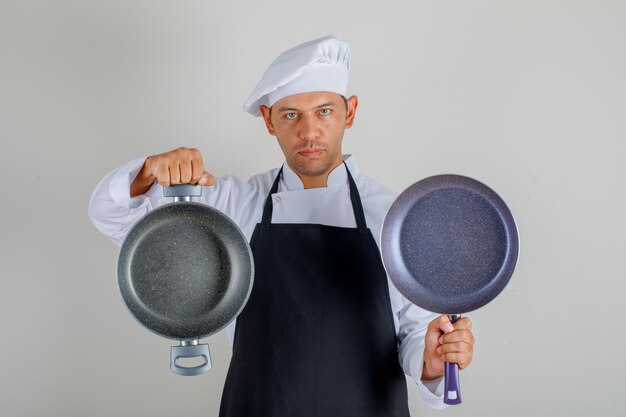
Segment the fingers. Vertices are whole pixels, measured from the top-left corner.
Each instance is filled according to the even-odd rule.
[[[461,370],[466,368],[472,360],[473,354],[473,346],[475,342],[475,338],[472,332],[472,323],[470,319],[466,317],[461,318],[452,325],[448,316],[442,315],[433,320],[429,325],[426,336],[426,346],[430,345],[439,359],[444,361],[458,364]],[[432,339],[436,336],[437,341],[433,343]],[[450,332],[450,326],[452,326],[452,330]]]
[[[191,164],[192,170],[190,183],[198,183],[201,179],[204,173],[205,173],[203,160],[201,154],[198,152],[191,160]]]
[[[180,175],[179,179],[181,184],[187,184],[191,183],[192,177],[192,164],[190,160],[189,163],[183,164],[181,163],[179,166],[179,171]]]
[[[462,317],[453,324],[455,330],[462,329],[472,330],[472,324],[471,320],[467,317]]]
[[[204,164],[202,156],[199,150],[192,148],[186,148],[182,147],[171,151],[151,157],[150,161],[152,169],[152,173],[161,186],[167,186],[179,184],[189,184],[212,185],[215,181],[214,177],[209,173],[204,170]]]
[[[473,351],[472,344],[462,341],[461,342],[447,343],[442,344],[437,348],[437,352],[442,355],[453,353],[470,353]]]
[[[470,330],[460,329],[462,330],[455,330],[454,332],[440,336],[439,339],[439,344],[450,343],[454,343],[461,342],[473,344],[475,342],[475,338]]]
[[[203,186],[209,186],[214,185],[215,181],[215,179],[213,175],[205,171],[204,172],[198,183],[199,184]]]
[[[462,353],[456,352],[452,353],[442,354],[442,358],[445,362],[454,363],[458,364],[459,368],[462,370],[466,368],[471,363],[473,352],[466,353]]]
[[[169,165],[163,161],[159,160],[155,160],[155,164],[157,165],[157,171],[155,174],[157,178],[158,183],[162,186],[170,186],[170,174]]]
[[[457,363],[462,370],[467,367],[471,361],[473,356],[473,343],[469,343],[468,341],[463,340],[456,342],[445,342],[437,347],[436,352],[440,355],[440,359],[446,362]]]
[[[171,165],[168,167],[169,171],[170,179],[170,183],[171,185],[180,184],[180,166],[176,164],[175,165]]]

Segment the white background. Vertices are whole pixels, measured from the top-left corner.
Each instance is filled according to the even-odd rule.
[[[490,304],[471,314],[477,339],[474,363],[460,375],[465,404],[440,412],[428,409],[410,383],[410,406],[414,416],[522,416],[531,415],[622,416],[626,413],[623,392],[626,381],[623,299],[626,250],[625,134],[626,122],[626,2],[605,0],[477,1],[282,1],[242,2],[123,0],[0,0],[0,176],[3,186],[0,213],[0,416],[117,416],[216,415],[230,354],[224,332],[209,338],[215,368],[201,377],[185,378],[169,373],[169,341],[155,336],[137,324],[125,309],[118,292],[115,271],[117,248],[94,229],[85,212],[92,188],[111,169],[133,158],[184,146],[198,147],[213,174],[233,173],[242,179],[280,164],[282,154],[259,120],[241,111],[242,104],[271,60],[283,50],[310,39],[333,33],[351,43],[353,60],[349,91],[361,98],[355,127],[347,132],[343,150],[356,155],[362,172],[399,191],[423,177],[443,173],[467,174],[490,185],[506,200],[516,217],[522,240],[519,267],[506,290]]]

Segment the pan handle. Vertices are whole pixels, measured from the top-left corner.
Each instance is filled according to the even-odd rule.
[[[458,364],[454,363],[445,362],[444,387],[444,403],[450,405],[456,405],[462,402],[460,389],[459,372]],[[460,315],[454,314],[449,316],[452,323],[454,323],[462,316]]]
[[[194,376],[199,375],[209,370],[212,366],[209,351],[208,344],[187,344],[187,342],[181,342],[181,346],[171,346],[171,356],[170,367],[171,371],[179,375],[186,376]],[[179,358],[192,358],[195,357],[201,357],[204,359],[204,363],[200,365],[192,367],[186,367],[180,366],[177,362]]]
[[[191,201],[191,197],[198,197],[202,195],[202,186],[198,184],[176,184],[178,185],[167,186],[163,188],[164,197],[173,197],[175,202],[180,201]]]

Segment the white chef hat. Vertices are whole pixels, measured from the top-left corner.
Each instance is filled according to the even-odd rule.
[[[244,104],[244,110],[257,118],[260,114],[259,109],[261,105],[271,106],[277,101],[286,96],[307,92],[318,91],[331,91],[346,97],[349,70],[350,64],[350,49],[347,43],[334,36],[331,35],[303,43],[284,52],[275,59],[266,70],[259,82]]]

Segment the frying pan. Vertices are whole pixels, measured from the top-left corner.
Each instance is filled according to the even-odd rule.
[[[471,178],[457,175],[437,175],[417,182],[402,192],[392,204],[384,220],[381,235],[381,248],[384,265],[394,285],[408,300],[427,310],[442,314],[450,314],[453,322],[459,318],[461,313],[472,311],[488,303],[501,292],[509,281],[516,266],[519,249],[519,240],[514,218],[503,200],[487,186]],[[457,364],[445,363],[444,403],[449,404],[461,404]]]
[[[254,267],[252,253],[245,237],[236,224],[220,211],[207,205],[191,202],[191,197],[201,195],[202,186],[189,184],[164,187],[164,196],[174,198],[174,202],[156,208],[140,219],[131,229],[122,244],[118,258],[117,273],[120,292],[128,309],[138,322],[151,331],[163,337],[180,340],[180,346],[172,346],[170,356],[170,369],[175,373],[186,376],[198,375],[210,369],[211,365],[208,344],[198,344],[199,339],[212,335],[227,326],[243,309],[252,289]],[[197,366],[181,366],[178,362],[179,358],[201,357],[204,362]]]

